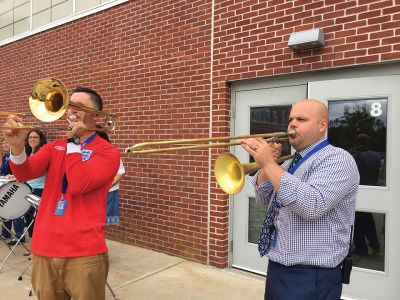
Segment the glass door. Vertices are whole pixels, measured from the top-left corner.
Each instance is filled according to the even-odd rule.
[[[288,119],[292,103],[299,99],[305,98],[306,94],[306,85],[300,85],[296,86],[292,86],[265,88],[237,91],[233,89],[233,98],[235,106],[236,115],[234,119],[234,135],[240,135],[262,133],[268,133],[287,130]],[[266,208],[256,204],[254,194],[254,188],[249,182],[249,174],[246,179],[245,185],[241,192],[233,196],[231,209],[233,217],[232,222],[232,266],[246,270],[262,274],[266,273],[268,261],[267,258],[260,258],[257,247],[259,234],[261,228],[266,214]],[[252,158],[239,146],[234,148],[233,154],[243,163],[250,162]],[[284,147],[284,154],[290,154],[291,148],[289,144],[285,142]]]
[[[349,285],[344,285],[342,299],[378,299],[393,300],[398,299],[400,292],[398,281],[400,277],[400,266],[398,229],[400,225],[400,206],[398,198],[400,191],[398,180],[400,176],[400,160],[395,153],[395,149],[400,146],[400,139],[396,129],[400,127],[400,122],[396,115],[400,110],[400,89],[398,84],[400,76],[383,76],[313,82],[309,83],[309,98],[314,98],[325,102],[329,109],[329,119],[328,140],[334,145],[343,148],[351,153],[356,161],[360,176],[360,186],[356,206],[356,213],[352,249],[353,263],[354,267]]]

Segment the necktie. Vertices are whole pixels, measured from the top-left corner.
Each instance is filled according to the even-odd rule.
[[[275,229],[274,222],[281,206],[277,199],[276,192],[273,197],[272,202],[267,212],[260,234],[258,246],[259,253],[261,257],[265,256],[269,251],[271,244],[271,239],[274,233]],[[295,166],[299,162],[302,157],[297,151],[288,169],[289,170]]]
[[[302,156],[297,152],[295,152],[294,159],[293,157],[292,161],[289,166],[288,171],[290,170],[297,165],[297,163],[301,160]]]

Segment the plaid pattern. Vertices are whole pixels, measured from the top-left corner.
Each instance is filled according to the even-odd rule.
[[[275,194],[269,208],[262,228],[260,234],[258,246],[258,250],[261,257],[265,256],[268,252],[270,248],[271,244],[271,238],[275,231],[274,222],[278,214],[279,210],[281,206],[277,199],[276,194]],[[300,160],[303,157],[296,151],[295,156],[292,160],[288,170],[292,169]]]
[[[282,175],[280,182],[280,191],[275,193],[270,182],[266,181],[257,187],[257,175],[252,178],[252,182],[255,187],[256,199],[258,203],[268,204],[275,196],[281,207],[275,220],[274,225],[278,232],[274,247],[270,247],[267,255],[269,259],[287,266],[299,264],[327,267],[334,267],[340,264],[348,252],[350,240],[350,229],[354,221],[355,202],[357,195],[359,179],[358,169],[352,156],[345,150],[329,145],[312,155],[300,165],[293,175],[287,172]],[[317,143],[300,152],[303,158]],[[288,169],[290,162],[288,161],[281,165],[284,169]]]

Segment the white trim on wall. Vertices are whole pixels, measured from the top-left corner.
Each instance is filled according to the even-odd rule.
[[[78,19],[107,9],[123,3],[130,0],[115,0],[111,1],[97,5],[94,7],[75,13],[75,12],[71,15],[62,19],[55,21],[45,25],[9,38],[4,40],[0,41],[0,46],[2,46],[22,39],[50,29],[67,23]],[[75,3],[75,1],[72,2]],[[32,7],[31,10],[32,13]],[[32,29],[32,24],[31,27]]]

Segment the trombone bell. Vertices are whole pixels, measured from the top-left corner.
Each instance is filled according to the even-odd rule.
[[[65,113],[68,107],[73,107],[88,112],[102,115],[106,117],[103,126],[94,128],[90,130],[103,131],[112,131],[116,128],[117,116],[106,112],[84,106],[79,104],[72,103],[71,104],[66,86],[59,80],[53,77],[49,77],[38,80],[33,87],[29,97],[29,104],[32,114],[38,119],[45,122],[52,122],[62,117]]]
[[[29,104],[32,114],[38,119],[45,122],[51,122],[59,119],[65,112],[67,108],[68,104],[68,92],[64,84],[60,81],[58,79],[49,77],[38,80],[34,85],[30,94],[29,99]]]
[[[32,114],[38,119],[45,122],[52,122],[61,118],[65,113],[69,106],[74,107],[79,110],[101,115],[106,118],[103,125],[99,125],[95,128],[91,128],[88,130],[108,132],[106,131],[112,131],[116,128],[117,122],[117,116],[106,112],[84,106],[79,103],[70,103],[67,89],[63,83],[56,78],[48,77],[39,80],[35,83],[29,96],[29,104]],[[71,130],[69,129],[61,129],[53,127],[29,126],[0,126],[0,128],[18,130],[34,129],[36,128],[42,130]],[[26,113],[17,113],[0,111],[0,115],[26,115]]]
[[[260,169],[260,166],[255,162],[242,164],[235,156],[230,153],[223,153],[218,156],[215,162],[214,168],[214,172],[216,180],[221,189],[227,194],[232,195],[239,193],[242,189],[244,185],[246,175]],[[286,156],[283,156],[275,160],[277,163],[281,163],[288,159],[292,159],[295,155],[290,155]]]
[[[221,189],[226,193],[232,195],[237,193],[241,191],[244,185],[245,179],[245,171],[242,164],[240,162],[235,156],[229,153],[223,153],[217,157],[214,167],[214,174],[217,181]]]

